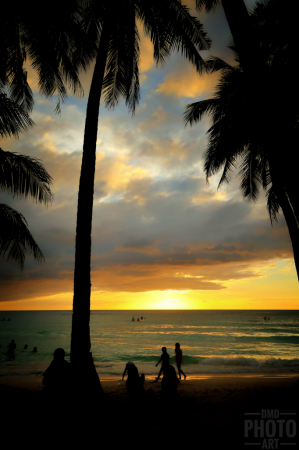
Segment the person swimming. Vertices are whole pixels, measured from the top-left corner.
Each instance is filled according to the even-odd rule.
[[[37,351],[37,347],[34,347],[33,349],[33,353],[36,353]]]
[[[134,315],[132,318],[132,321],[135,321]]]

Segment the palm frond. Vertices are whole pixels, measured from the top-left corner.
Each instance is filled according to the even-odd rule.
[[[28,229],[26,220],[23,215],[7,205],[3,204],[0,204],[0,221],[1,225],[0,230],[0,256],[6,257],[8,262],[16,263],[23,270],[25,259],[25,252],[30,251],[33,255],[34,259],[39,263],[44,261],[44,255]]]
[[[0,39],[0,62],[2,69],[0,72],[0,80],[3,86],[7,86],[10,99],[15,102],[27,112],[32,111],[34,103],[33,94],[31,89],[27,81],[27,73],[24,69],[23,65],[26,60],[26,51],[24,46],[24,42],[22,38],[22,25],[18,18],[18,12],[15,10],[16,6],[11,1],[10,4],[6,4],[2,11],[2,17],[6,18],[1,22]]]
[[[52,184],[52,178],[45,169],[43,165],[37,159],[19,154],[6,151],[3,151],[0,147],[0,191],[8,192],[15,196],[26,198],[29,196],[38,202],[45,203],[46,205],[52,202],[53,196],[49,186]]]
[[[237,156],[233,155],[232,155],[228,158],[226,158],[223,171],[218,185],[218,190],[224,182],[228,184],[231,180],[232,176],[232,172],[236,169]],[[211,171],[211,168],[209,168],[209,171]],[[214,165],[214,169],[215,171],[215,167]],[[208,174],[207,177],[208,179]]]
[[[197,122],[201,120],[203,115],[207,114],[207,115],[211,114],[215,107],[217,100],[215,99],[207,99],[209,100],[205,100],[186,105],[186,109],[184,115],[183,113],[183,118],[185,126],[188,124],[192,125]]]
[[[0,137],[18,137],[20,133],[26,131],[35,124],[29,116],[26,110],[21,106],[9,98],[4,93],[0,91]]]
[[[257,201],[259,193],[259,188],[262,182],[262,175],[263,167],[260,163],[260,159],[252,149],[249,146],[244,152],[241,167],[238,175],[240,176],[241,180],[240,189],[242,193],[244,198],[249,198],[250,200]]]
[[[209,12],[215,10],[218,5],[221,1],[222,0],[196,0],[196,9],[199,11],[201,11],[204,7],[208,13]]]
[[[8,77],[8,88],[10,96],[10,99],[17,103],[20,107],[29,112],[33,110],[34,102],[33,93],[27,81],[27,73],[21,66],[18,70],[12,71]]]
[[[137,16],[143,23],[145,32],[150,38],[154,47],[154,58],[157,64],[164,63],[165,59],[170,55],[172,51],[180,51],[196,68],[199,72],[203,71],[204,63],[198,51],[209,49],[211,42],[208,36],[204,31],[202,25],[197,18],[191,15],[188,8],[176,0],[153,0],[150,2],[139,1],[137,1],[138,7],[138,12]]]
[[[268,190],[266,193],[267,203],[267,208],[269,213],[271,224],[272,226],[274,222],[278,223],[277,216],[281,209],[278,199],[277,195],[276,195],[274,187],[273,188],[273,184]]]
[[[234,68],[220,58],[218,57],[212,56],[204,60],[204,62],[207,74],[208,73],[212,73],[216,72],[220,70],[230,70]]]
[[[165,7],[170,11],[167,15],[169,21],[167,27],[166,27],[172,43],[171,49],[178,51],[195,66],[197,71],[201,73],[205,65],[203,60],[199,52],[200,51],[209,49],[211,45],[211,41],[207,34],[203,29],[203,26],[197,17],[191,15],[188,8],[177,1],[166,1],[166,3],[170,3],[170,5]]]
[[[114,108],[118,103],[121,97],[125,99],[130,111],[134,114],[135,108],[139,101],[140,97],[139,72],[139,64],[140,56],[139,41],[140,39],[137,27],[135,5],[131,4],[129,7],[125,4],[124,14],[126,14],[126,19],[125,23],[121,20],[119,24],[114,24],[111,31],[106,69],[106,74],[103,82],[102,91],[104,95],[106,106]]]
[[[87,42],[87,36],[82,27],[82,13],[83,3],[76,0],[52,0],[51,8],[42,20],[37,21],[35,16],[25,2],[19,2],[16,12],[14,3],[4,8],[3,14],[4,18],[0,32],[0,62],[4,64],[5,70],[0,73],[2,81],[9,84],[11,97],[28,110],[32,109],[33,103],[32,93],[28,85],[23,65],[27,58],[40,78],[38,82],[41,94],[51,98],[54,94],[58,94],[58,102],[56,112],[60,110],[60,104],[66,101],[68,88],[75,95],[83,96],[83,89],[80,82],[79,75],[81,69],[85,70],[90,63],[95,53],[95,45],[91,45],[91,41]]]

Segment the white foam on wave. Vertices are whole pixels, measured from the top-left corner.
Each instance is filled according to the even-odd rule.
[[[295,358],[296,359],[288,359],[274,358],[261,359],[241,357],[224,358],[220,357],[213,357],[211,358],[207,358],[200,361],[199,360],[199,364],[220,366],[256,366],[260,367],[269,366],[276,367],[295,366],[299,366],[299,359]]]

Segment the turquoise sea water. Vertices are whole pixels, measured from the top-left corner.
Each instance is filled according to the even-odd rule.
[[[183,353],[183,369],[186,374],[255,373],[299,373],[299,311],[195,311],[91,311],[91,330],[92,352],[97,371],[102,378],[109,376],[121,376],[127,361],[134,361],[140,371],[153,376],[158,370],[155,366],[159,359],[162,346],[166,346],[171,358],[170,362],[174,365],[174,344],[180,342]],[[8,312],[0,312],[0,319],[9,317],[11,321],[0,321],[0,375],[17,375],[40,374],[47,368],[57,347],[64,347],[69,361],[72,311],[38,311]],[[7,346],[11,339],[15,339],[16,347],[14,359],[7,357]],[[135,318],[144,316],[146,320],[131,322],[133,314]],[[38,353],[31,352],[36,345]],[[25,344],[29,345],[27,350],[22,350]],[[264,316],[270,317],[270,320],[264,320]]]

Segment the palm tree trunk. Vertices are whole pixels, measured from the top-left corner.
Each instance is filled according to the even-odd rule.
[[[276,162],[275,152],[271,151],[273,152],[268,154],[268,159],[272,182],[278,199],[279,204],[282,209],[288,228],[292,246],[293,250],[294,260],[297,273],[298,281],[299,279],[299,230],[297,218],[286,188],[283,182],[283,178],[280,172],[280,168],[279,161]],[[272,149],[275,149],[275,144],[273,144]]]
[[[252,46],[253,34],[251,31],[250,21],[247,9],[245,4],[243,0],[222,0],[222,4],[229,27],[233,37],[234,43],[239,54],[241,59],[247,61],[249,53],[250,55],[252,51]]]
[[[298,281],[299,279],[299,233],[298,224],[288,197],[286,193],[279,189],[280,190],[275,189],[275,192],[277,192],[278,199],[284,215],[288,228],[292,245],[295,265],[297,273]]]
[[[251,74],[257,72],[257,62],[259,58],[259,46],[251,27],[250,19],[247,8],[243,0],[222,0],[222,4],[229,27],[234,41],[235,46],[239,54],[241,65],[245,68],[247,73]]]
[[[286,169],[283,173],[286,173],[287,180],[286,181],[286,188],[289,199],[295,216],[297,221],[298,227],[299,229],[299,201],[297,191],[298,191],[297,182],[297,166],[295,163],[293,168],[292,166],[287,173]]]
[[[95,371],[90,352],[91,345],[90,340],[90,330],[89,326],[90,318],[90,299],[91,287],[90,280],[91,246],[92,219],[94,186],[94,180],[96,160],[96,146],[98,126],[98,119],[102,87],[107,59],[110,33],[109,27],[104,25],[102,31],[87,106],[83,148],[83,153],[79,187],[78,200],[75,256],[74,285],[71,348],[71,363],[77,373],[82,375],[83,371],[90,380],[90,371],[92,371],[94,376]]]

